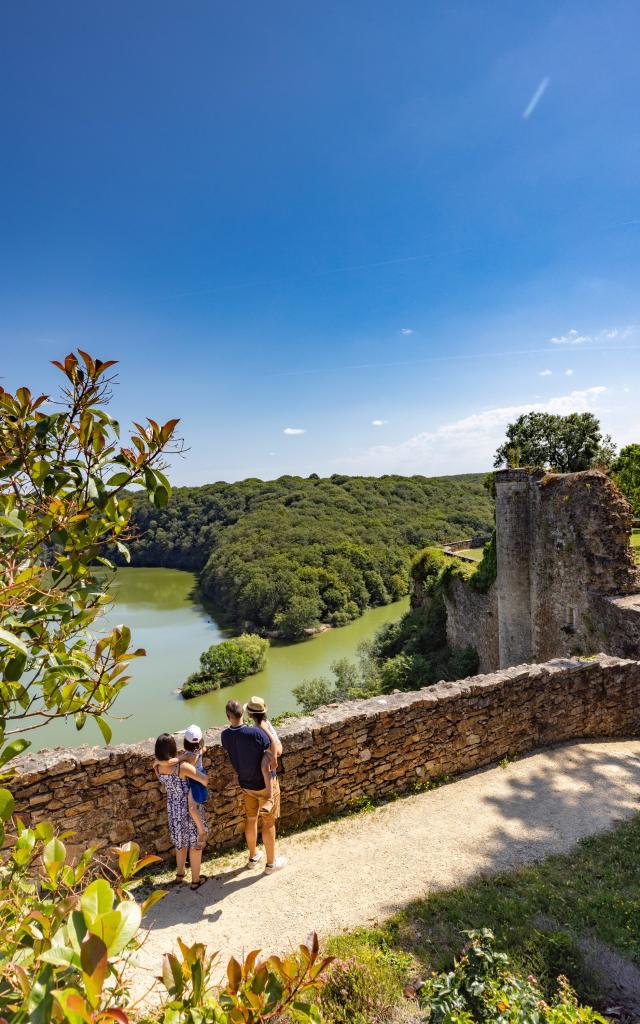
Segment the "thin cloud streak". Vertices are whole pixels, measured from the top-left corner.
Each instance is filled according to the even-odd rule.
[[[533,348],[535,349],[504,351],[490,351],[461,355],[435,356],[422,359],[385,362],[378,362],[327,367],[315,367],[308,369],[301,369],[286,371],[279,371],[260,374],[265,378],[295,377],[348,372],[352,371],[425,365],[436,363],[461,362],[490,358],[503,358],[543,354],[548,357],[553,351],[548,348]],[[636,351],[640,350],[640,345],[618,346],[614,348],[603,345],[592,345],[575,350],[575,354],[600,351],[617,352]]]
[[[548,87],[550,80],[548,76],[545,76],[541,81],[524,111],[522,115],[523,119],[528,120],[536,108],[542,98]]]

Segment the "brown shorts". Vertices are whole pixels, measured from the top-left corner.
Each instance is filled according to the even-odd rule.
[[[262,827],[274,825],[280,816],[280,790],[278,778],[274,778],[272,783],[273,799],[273,809],[268,813],[263,810],[263,807],[268,798],[266,790],[254,790],[242,789],[244,800],[245,813],[248,818],[259,817],[259,823]]]

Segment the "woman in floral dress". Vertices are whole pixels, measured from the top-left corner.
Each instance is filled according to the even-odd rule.
[[[196,891],[208,878],[200,874],[202,849],[196,825],[190,815],[188,803],[189,783],[187,779],[191,778],[207,786],[207,776],[199,772],[187,761],[174,764],[167,763],[177,756],[177,747],[174,737],[164,732],[157,739],[155,745],[156,762],[154,770],[167,795],[167,809],[169,828],[176,855],[176,880],[180,882],[185,878],[186,857],[188,852],[192,876],[191,889]],[[197,805],[202,818],[205,831],[209,831],[201,804]]]

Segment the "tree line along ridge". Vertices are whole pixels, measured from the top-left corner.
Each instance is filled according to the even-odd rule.
[[[177,568],[199,572],[201,594],[231,626],[261,633],[273,631],[285,638],[294,638],[320,623],[340,626],[358,617],[368,606],[385,604],[408,594],[410,560],[419,549],[491,530],[494,503],[483,485],[484,473],[430,478],[419,476],[353,477],[336,474],[324,479],[314,474],[307,478],[284,476],[270,482],[256,479],[174,489],[167,507],[157,508],[143,495],[134,496],[135,539],[130,545],[132,565]]]

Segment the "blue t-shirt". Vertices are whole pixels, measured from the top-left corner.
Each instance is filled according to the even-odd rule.
[[[192,778],[187,779],[191,792],[194,801],[199,804],[204,804],[208,799],[208,789],[204,784]],[[200,753],[196,760],[195,768],[199,773],[204,774],[202,755]]]
[[[243,725],[241,726],[229,726],[222,731],[221,742],[238,776],[240,786],[245,789],[254,790],[263,790],[265,785],[261,769],[262,756],[272,743],[260,728]]]

